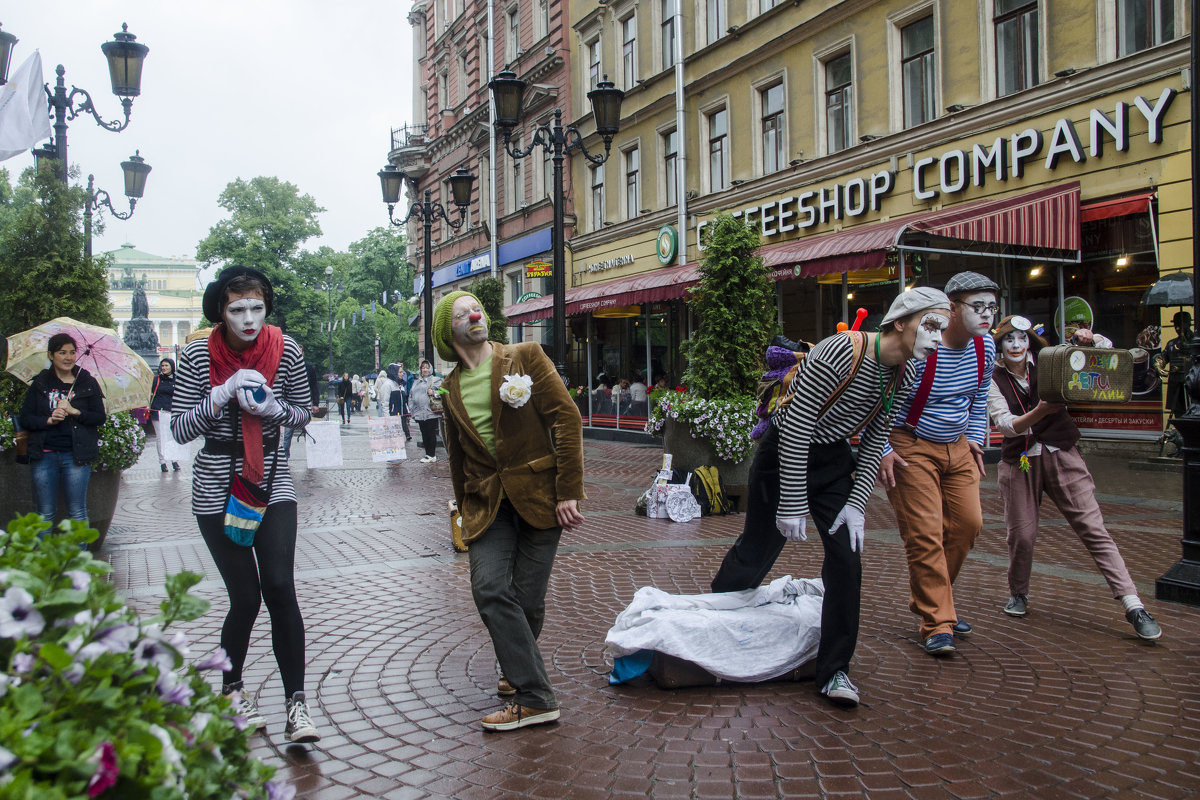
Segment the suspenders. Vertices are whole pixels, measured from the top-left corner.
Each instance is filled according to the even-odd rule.
[[[936,370],[937,356],[937,350],[928,357],[924,372],[912,405],[904,420],[904,426],[910,430],[915,430],[921,414],[926,406],[933,384]],[[985,358],[985,349],[981,337],[973,337],[977,364],[977,387],[982,384]]]

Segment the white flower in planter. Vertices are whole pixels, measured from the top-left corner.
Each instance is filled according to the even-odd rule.
[[[506,375],[499,389],[500,398],[507,404],[514,408],[518,408],[527,403],[531,396],[533,379],[527,375]]]

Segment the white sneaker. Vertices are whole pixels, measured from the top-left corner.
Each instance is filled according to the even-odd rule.
[[[305,692],[296,692],[291,700],[287,700],[287,722],[285,728],[285,735],[288,740],[295,743],[312,743],[320,740],[320,736],[311,718],[305,698]]]
[[[252,732],[266,725],[267,721],[251,696],[241,691],[235,691],[226,695],[230,700],[233,710],[237,715],[245,718],[247,729]]]
[[[859,696],[857,688],[843,671],[837,671],[822,688],[821,693],[836,704],[848,707],[857,706],[859,702]]]

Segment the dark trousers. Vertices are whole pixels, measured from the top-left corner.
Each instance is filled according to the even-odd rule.
[[[420,430],[422,441],[421,443],[427,456],[432,457],[435,455],[438,438],[438,417],[432,417],[424,420],[418,420],[418,426]]]
[[[293,502],[269,504],[256,534],[253,546],[245,547],[233,543],[224,533],[224,514],[196,515],[199,528],[226,587],[230,606],[221,631],[221,644],[231,661],[232,669],[224,674],[224,683],[228,685],[240,681],[254,624],[264,600],[270,615],[272,644],[287,698],[304,689],[305,663],[305,638],[303,621],[296,596],[294,580],[294,559],[297,530],[297,505]]]
[[[847,441],[831,444],[810,444],[807,477],[809,510],[825,548],[822,575],[824,585],[820,643],[816,660],[816,686],[821,687],[839,670],[849,673],[849,663],[855,651],[859,624],[862,570],[860,554],[851,550],[848,529],[844,524],[831,534],[829,529],[848,499],[853,483],[854,458]],[[787,540],[776,530],[775,519],[779,501],[779,469],[778,434],[772,424],[758,445],[749,475],[749,488],[743,532],[725,557],[712,585],[714,593],[757,588],[769,572]]]
[[[561,528],[533,529],[517,513],[509,501],[505,498],[501,503],[496,519],[483,535],[470,543],[469,556],[473,599],[491,638],[502,673],[517,691],[515,701],[530,708],[549,709],[558,706],[537,642],[545,616],[545,599],[554,559],[561,534]]]

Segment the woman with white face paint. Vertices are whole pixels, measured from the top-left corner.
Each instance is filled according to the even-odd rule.
[[[1139,637],[1152,640],[1161,637],[1161,629],[1145,609],[1119,551],[1105,527],[1095,495],[1095,483],[1076,445],[1081,435],[1063,404],[1038,400],[1035,352],[1045,345],[1027,318],[1013,315],[1002,320],[993,334],[1002,355],[994,370],[988,398],[988,411],[994,425],[1005,435],[999,467],[999,488],[1004,507],[1010,563],[1008,573],[1010,596],[1003,610],[1010,616],[1021,617],[1027,614],[1031,569],[1043,495],[1048,494],[1088,550]]]
[[[858,689],[848,677],[858,634],[866,503],[871,494],[887,434],[903,397],[915,375],[913,358],[922,359],[934,350],[950,320],[950,300],[938,290],[921,286],[898,296],[883,319],[880,333],[845,332],[823,339],[806,355],[757,448],[750,472],[744,531],[727,555],[711,585],[714,593],[756,588],[769,572],[786,541],[806,540],[806,516],[811,514],[824,547],[821,635],[816,661],[816,686],[828,700],[847,707],[859,703]],[[847,439],[862,431],[856,461]]]
[[[221,631],[221,644],[232,666],[224,673],[224,690],[234,708],[254,729],[267,724],[251,692],[244,688],[242,672],[254,623],[264,601],[271,617],[272,641],[285,692],[287,719],[283,734],[291,742],[316,742],[320,737],[311,718],[305,696],[305,633],[294,584],[294,561],[297,532],[296,496],[280,443],[280,426],[303,429],[310,420],[311,395],[300,346],[277,327],[265,323],[274,298],[270,281],[257,270],[238,266],[225,268],[205,290],[203,308],[206,318],[219,321],[209,336],[184,346],[172,406],[171,431],[181,443],[204,436],[204,445],[195,458],[191,509],[229,595],[229,609]],[[226,535],[225,510],[235,472],[270,495],[252,544],[246,547]]]

